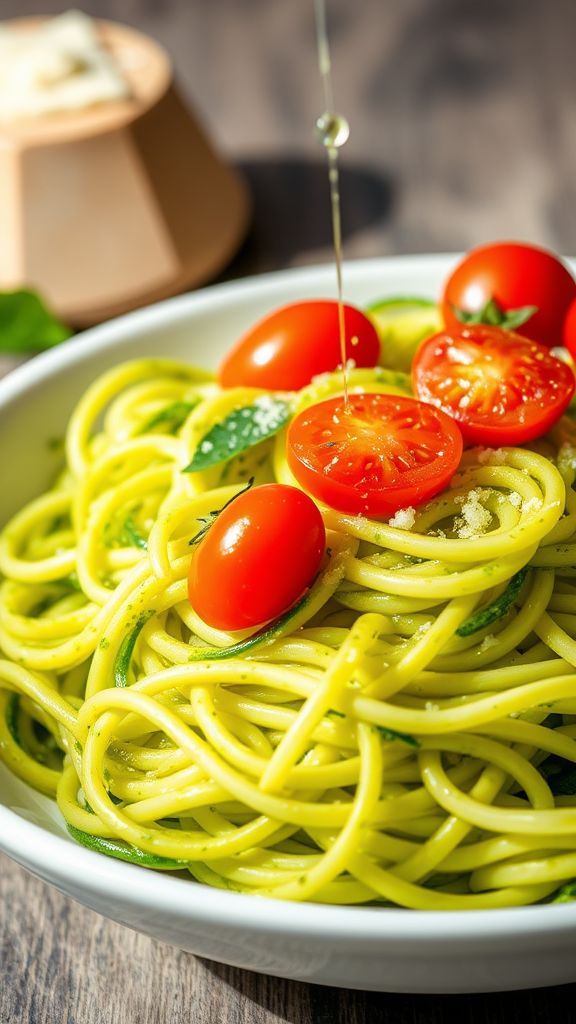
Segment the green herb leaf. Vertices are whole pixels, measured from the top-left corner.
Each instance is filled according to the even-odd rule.
[[[414,736],[400,732],[391,728],[379,725],[375,725],[376,730],[387,740],[390,741],[400,740],[410,746],[416,748],[420,745],[418,740]]]
[[[132,516],[128,516],[125,521],[119,536],[119,541],[122,546],[133,546],[145,550],[147,549],[147,540],[138,530]]]
[[[114,685],[117,687],[124,687],[128,686],[128,674],[135,646],[141,631],[150,618],[155,614],[155,610],[153,609],[140,615],[134,627],[124,638],[118,650],[114,665]]]
[[[240,453],[275,435],[289,419],[291,412],[289,402],[271,395],[261,395],[252,404],[235,410],[221,422],[214,425],[201,440],[190,464],[185,468],[183,472],[199,472],[228,461]]]
[[[101,838],[82,831],[67,822],[67,829],[72,838],[80,844],[89,849],[123,861],[158,870],[181,870],[187,866],[187,861],[168,858],[148,853],[138,848],[118,840]]]
[[[181,427],[190,413],[199,403],[199,399],[193,402],[187,401],[177,401],[163,408],[148,420],[140,429],[138,433],[141,434],[154,431],[159,427],[165,428],[168,433],[175,434]]]
[[[481,309],[474,311],[465,310],[452,305],[451,307],[454,314],[465,325],[482,324],[501,327],[506,330],[513,331],[532,317],[537,312],[538,307],[532,305],[504,311],[494,299],[489,299]]]
[[[311,601],[311,592],[307,591],[300,600],[285,613],[270,624],[263,627],[256,633],[226,648],[202,647],[192,648],[192,652],[187,661],[192,662],[204,660],[225,660],[229,658],[241,656],[254,648],[270,644],[283,635],[286,625]]]
[[[572,881],[561,887],[550,902],[555,903],[570,902],[576,900],[576,881]]]
[[[511,579],[507,587],[499,597],[473,614],[457,628],[456,635],[463,637],[467,637],[487,627],[505,615],[514,603],[521,590],[528,571],[526,567],[517,572]]]
[[[20,698],[18,694],[12,694],[7,701],[5,715],[5,719],[9,734],[19,747],[23,748],[19,730],[18,717],[20,705]]]
[[[147,549],[147,540],[140,532],[132,516],[128,515],[118,532],[115,532],[115,524],[112,522],[106,524],[103,533],[103,537],[104,545],[109,548],[120,547],[128,547],[132,546],[145,550]]]
[[[43,350],[55,346],[70,337],[73,332],[60,321],[46,306],[38,294],[28,289],[0,293],[0,352],[23,353]]]

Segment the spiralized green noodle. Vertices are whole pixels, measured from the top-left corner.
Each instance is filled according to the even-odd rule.
[[[198,521],[233,498],[249,480],[294,482],[286,465],[282,434],[201,473],[183,473],[208,430],[234,409],[248,405],[261,392],[239,388],[222,392],[207,374],[174,362],[141,360],[119,366],[92,384],[73,413],[66,437],[66,466],[52,489],[29,504],[7,524],[0,540],[0,755],[13,772],[45,794],[54,795],[72,836],[93,848],[158,870],[187,871],[202,883],[284,899],[342,903],[380,902],[421,909],[463,909],[521,905],[545,900],[576,875],[576,790],[555,794],[549,766],[576,763],[576,462],[568,419],[533,447],[468,451],[450,488],[419,510],[405,510],[387,523],[322,509],[328,533],[328,552],[319,576],[303,599],[280,622],[255,633],[228,634],[202,622],[187,601],[187,574]],[[350,371],[350,390],[405,393],[408,378],[379,369]],[[296,410],[340,391],[339,375],[326,375],[296,395],[284,396]]]

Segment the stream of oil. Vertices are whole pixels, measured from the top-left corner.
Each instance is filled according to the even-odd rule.
[[[344,387],[344,410],[348,410],[348,363],[343,299],[342,266],[342,240],[339,179],[338,150],[349,138],[349,125],[345,118],[335,112],[334,107],[331,68],[331,60],[327,29],[326,10],[326,0],[314,0],[314,4],[319,68],[323,86],[324,100],[324,111],[317,120],[316,125],[317,134],[327,153],[333,238],[337,283],[338,313],[341,361]]]

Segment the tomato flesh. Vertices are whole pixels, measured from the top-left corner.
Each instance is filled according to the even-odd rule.
[[[418,350],[413,365],[412,376],[414,389],[420,399],[442,409],[457,421],[467,442],[486,445],[521,444],[543,435],[562,414],[574,393],[575,381],[571,368],[553,356],[544,346],[500,328],[477,325],[464,328],[461,324],[458,330],[442,332],[425,341]]]
[[[335,509],[348,513],[382,517],[392,515],[399,510],[422,503],[441,491],[448,483],[458,466],[462,451],[462,437],[454,421],[440,411],[408,397],[378,393],[350,395],[347,409],[342,396],[309,407],[296,416],[290,425],[287,437],[287,458],[290,469],[299,483],[316,498]]]
[[[315,300],[295,303],[281,308],[268,315],[248,331],[228,353],[221,362],[218,372],[218,381],[222,387],[248,386],[274,390],[299,390],[311,381],[314,376],[335,370],[342,362],[341,356],[338,302],[331,300]],[[371,367],[377,365],[380,349],[378,334],[373,324],[361,310],[349,305],[344,305],[344,317],[346,341],[346,357],[360,367]]]
[[[218,629],[234,631],[258,626],[281,615],[301,597],[317,573],[324,555],[326,538],[322,516],[311,498],[295,487],[279,484],[265,484],[243,492],[222,511],[194,551],[188,578],[188,595],[192,607],[205,622]]]
[[[570,272],[554,254],[544,249],[523,243],[501,242],[479,247],[469,252],[457,266],[446,283],[442,303],[442,314],[447,330],[456,330],[462,325],[454,310],[459,309],[469,312],[479,312],[493,299],[504,313],[527,306],[536,306],[537,310],[517,328],[518,333],[550,347],[561,345],[564,319],[569,305],[576,296],[576,283]]]

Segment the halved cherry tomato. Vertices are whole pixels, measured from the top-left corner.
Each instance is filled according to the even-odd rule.
[[[572,358],[576,360],[576,297],[568,309],[564,322],[563,337],[562,345],[571,353]]]
[[[290,469],[300,484],[315,497],[335,509],[352,514],[362,513],[375,517],[390,516],[400,509],[420,504],[441,491],[448,483],[458,466],[462,451],[462,438],[456,423],[440,411],[408,397],[378,393],[350,395],[347,409],[341,396],[306,408],[290,424],[287,439],[287,458]]]
[[[301,597],[318,571],[325,551],[325,529],[321,514],[311,498],[295,487],[279,484],[266,484],[244,491],[223,509],[196,548],[189,570],[188,593],[191,606],[205,622],[216,628],[232,631],[254,627],[277,617]]]
[[[420,399],[441,408],[458,422],[466,441],[484,445],[521,444],[543,435],[562,414],[574,393],[575,381],[572,369],[556,358],[542,345],[500,328],[478,325],[460,326],[458,330],[442,332],[425,341],[420,347],[413,362],[412,376],[414,389]]]
[[[454,309],[478,314],[492,301],[492,318],[484,321],[510,329],[550,347],[561,345],[564,319],[569,305],[576,296],[576,283],[571,273],[553,253],[541,248],[522,243],[498,242],[471,250],[457,266],[446,283],[442,304],[443,319],[448,330],[458,329],[462,323]],[[515,311],[532,306],[538,308],[521,324],[513,315]],[[498,310],[505,315],[501,323],[498,319]]]
[[[338,303],[332,300],[316,300],[295,303],[274,311],[250,329],[226,355],[218,369],[218,381],[222,387],[247,386],[276,390],[298,390],[310,382],[313,377],[321,373],[335,370],[341,362]],[[353,306],[344,305],[344,313],[347,357],[360,367],[371,367],[377,364],[380,346],[376,329],[366,315]]]

